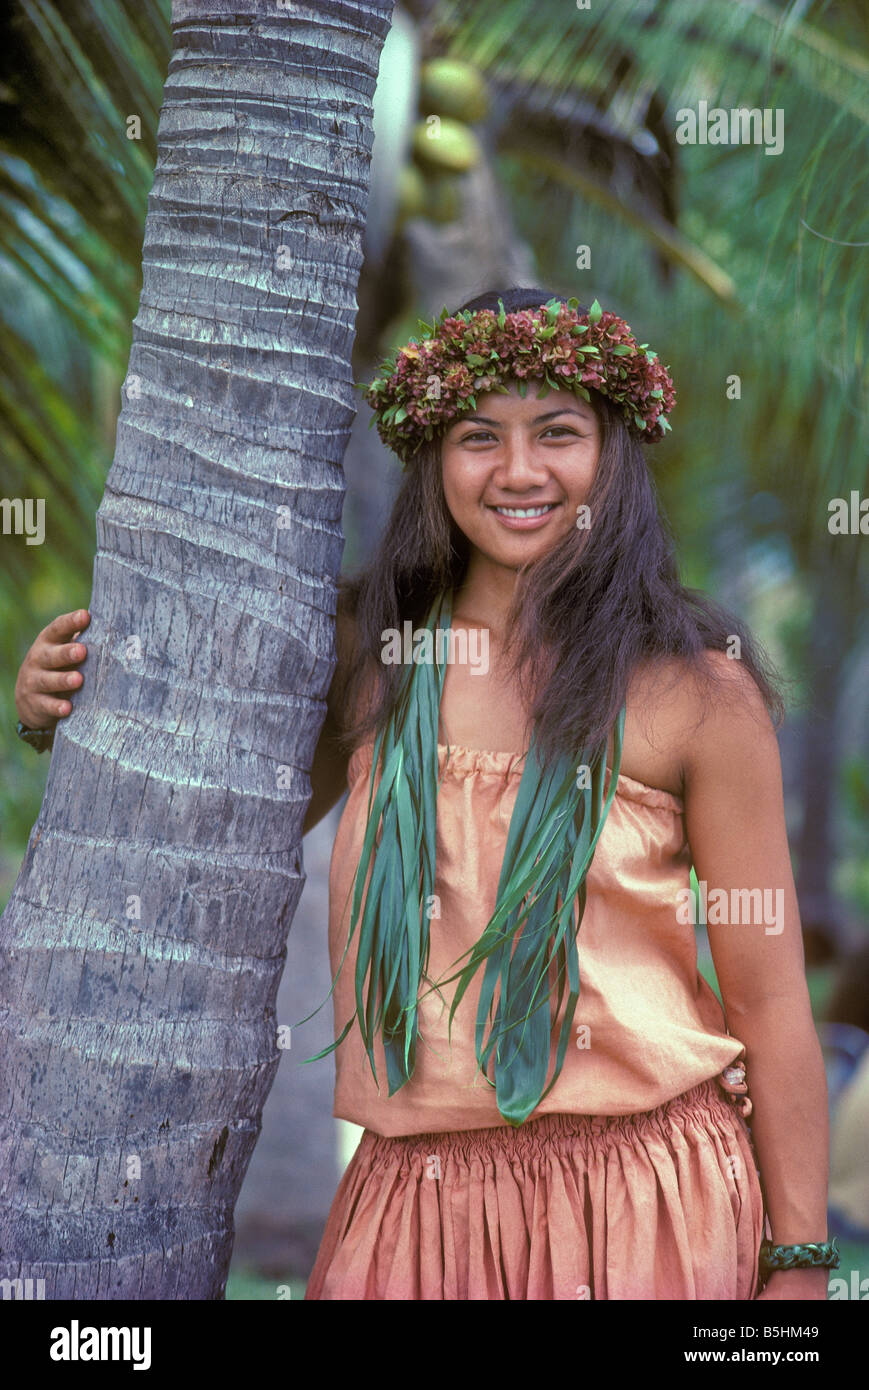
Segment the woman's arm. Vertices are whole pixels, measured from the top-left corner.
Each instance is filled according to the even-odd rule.
[[[86,609],[58,616],[39,633],[19,669],[14,694],[16,709],[22,724],[31,729],[48,728],[71,713],[73,706],[70,698],[62,698],[65,691],[74,694],[83,684],[83,674],[72,668],[86,660],[86,645],[74,641],[91,620]],[[343,727],[343,693],[353,649],[354,633],[352,618],[340,612],[336,628],[337,662],[327,698],[327,714],[320,733],[311,769],[312,795],[303,826],[303,835],[320,821],[337,802],[347,789],[348,754],[335,742]]]
[[[729,1031],[745,1045],[747,1079],[753,1107],[751,1124],[773,1244],[826,1241],[829,1149],[828,1101],[824,1063],[810,1008],[799,913],[785,823],[779,750],[776,735],[756,685],[738,661],[711,652],[725,679],[723,693],[703,703],[702,722],[690,733],[683,750],[686,827],[698,882],[705,882],[709,915],[714,917],[712,890],[725,889],[727,910],[707,927]],[[826,1298],[827,1269],[773,1272],[761,1298]]]
[[[327,712],[317,743],[310,773],[312,794],[303,825],[303,835],[307,834],[332,808],[346,792],[349,755],[336,740],[344,729],[346,714],[344,705],[347,682],[355,649],[355,627],[351,615],[342,608],[340,602],[336,620],[336,663],[327,697]]]

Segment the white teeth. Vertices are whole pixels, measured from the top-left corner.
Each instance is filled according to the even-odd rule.
[[[529,508],[496,507],[495,510],[500,514],[512,517],[534,517],[542,515],[553,509],[555,504],[549,504],[539,507]]]

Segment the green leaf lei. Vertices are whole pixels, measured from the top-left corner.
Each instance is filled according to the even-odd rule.
[[[625,714],[624,705],[613,728],[614,754],[608,792],[603,796],[606,745],[544,767],[533,734],[511,817],[493,915],[461,970],[433,987],[458,979],[448,1026],[474,975],[484,968],[476,1025],[476,1055],[481,1070],[495,1090],[498,1109],[508,1124],[520,1126],[554,1085],[563,1065],[580,988],[576,940],[585,905],[587,873],[615,793],[621,761]],[[425,907],[435,889],[436,799],[442,775],[438,766],[438,713],[447,666],[438,663],[435,640],[434,662],[409,663],[392,712],[373,743],[367,826],[355,879],[348,939],[332,988],[342,967],[355,930],[360,930],[355,980],[356,1010],[335,1042],[315,1056],[322,1057],[339,1045],[357,1018],[375,1081],[374,1040],[380,1031],[385,1054],[390,1097],[413,1075],[416,1052],[419,988],[429,962],[430,926]],[[449,629],[453,594],[446,590],[430,608],[426,627]],[[552,1079],[546,1086],[554,1024],[564,996],[566,974],[569,990]],[[549,969],[555,963],[558,988],[555,1015],[550,1014]],[[588,786],[578,787],[577,766],[589,768]],[[494,1082],[485,1071],[494,1052]],[[377,765],[384,770],[375,788]]]

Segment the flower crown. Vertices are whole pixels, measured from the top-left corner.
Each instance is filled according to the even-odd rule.
[[[425,440],[432,440],[435,429],[476,408],[476,393],[508,390],[505,379],[518,378],[520,395],[526,395],[526,378],[543,379],[537,398],[544,398],[551,389],[572,389],[588,402],[591,387],[620,406],[630,432],[651,443],[661,439],[671,428],[667,417],[676,400],[672,377],[646,344],[638,344],[627,323],[595,302],[581,314],[577,298],[564,302],[554,297],[538,308],[507,313],[500,298],[498,314],[488,309],[449,314],[446,307],[431,326],[420,320],[421,335],[385,359],[371,383],[359,386],[372,409],[381,439],[407,465]]]

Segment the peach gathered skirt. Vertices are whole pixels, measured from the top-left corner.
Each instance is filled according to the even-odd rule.
[[[611,1116],[546,1113],[522,1125],[384,1138],[367,1128],[339,1184],[305,1296],[309,1300],[749,1300],[756,1296],[758,1254],[766,1230],[762,1195],[748,1125],[712,1079],[645,1113]]]

